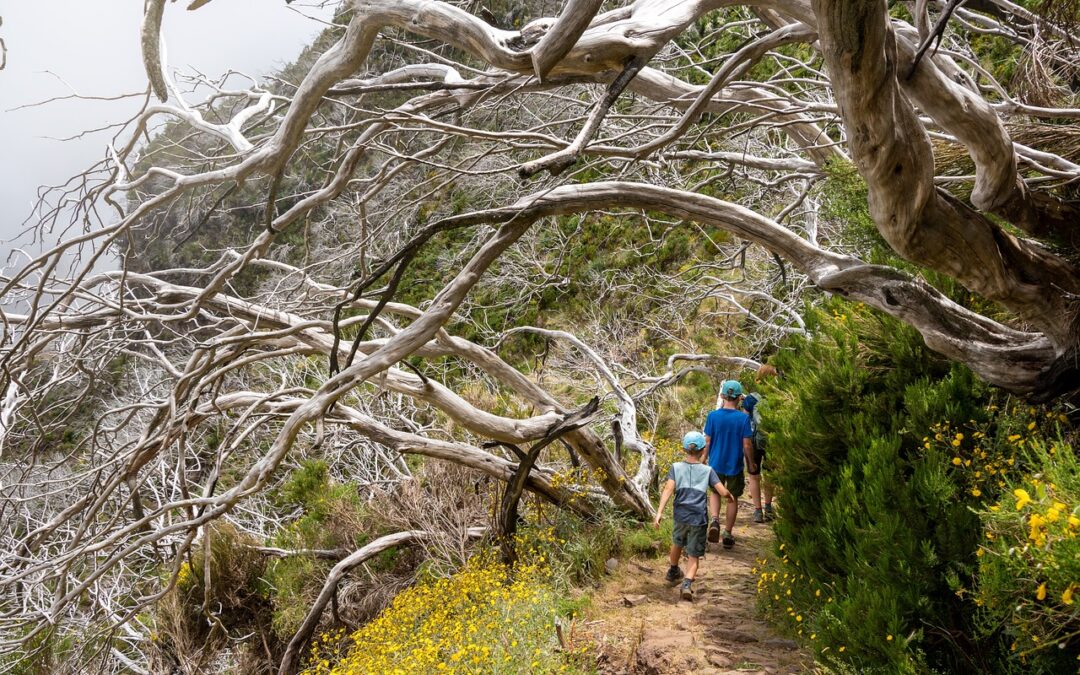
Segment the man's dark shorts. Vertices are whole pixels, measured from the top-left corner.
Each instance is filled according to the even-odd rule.
[[[688,556],[701,558],[704,555],[706,546],[707,525],[691,525],[675,521],[673,531],[673,545],[684,548]]]
[[[719,480],[735,498],[741,497],[745,489],[745,479],[744,474],[740,472],[739,474],[733,476],[718,474]]]

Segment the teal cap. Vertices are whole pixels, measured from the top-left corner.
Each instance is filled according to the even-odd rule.
[[[743,394],[743,389],[741,384],[735,380],[726,380],[721,385],[721,396],[730,400],[734,400]]]
[[[683,449],[689,452],[697,452],[705,448],[706,441],[704,435],[700,432],[696,431],[692,431],[685,434],[682,441]]]

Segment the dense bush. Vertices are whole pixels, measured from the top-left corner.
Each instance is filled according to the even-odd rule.
[[[824,665],[860,672],[1001,672],[1017,661],[1009,648],[1029,621],[1008,593],[990,610],[988,598],[1006,588],[1035,599],[1038,585],[1023,580],[1039,567],[1036,555],[986,556],[987,543],[1001,548],[1012,533],[1008,550],[1023,546],[1030,520],[997,522],[1006,506],[985,507],[1003,498],[1011,505],[1013,489],[1039,468],[1030,441],[1059,433],[1060,413],[1023,406],[978,382],[967,369],[942,360],[926,349],[916,331],[864,308],[834,298],[806,316],[813,339],[795,338],[775,357],[784,379],[766,391],[765,425],[770,433],[770,475],[781,491],[782,517],[777,524],[778,550],[774,559],[758,561],[758,589],[765,610],[810,645]],[[1064,594],[1078,575],[1057,557],[1056,577],[1044,572],[1030,578],[1055,579],[1055,591]],[[1077,504],[1058,496],[1059,541],[1072,542],[1064,503]],[[1064,636],[1072,617],[1057,616],[1038,639]],[[1058,464],[1059,488],[1069,485],[1067,464]],[[1024,659],[1029,666],[1039,661],[1033,652]],[[1050,495],[1042,506],[1055,508]]]
[[[279,490],[277,500],[281,506],[298,509],[300,515],[275,535],[273,544],[284,549],[339,549],[352,551],[366,543],[370,536],[365,532],[364,510],[354,487],[336,482],[330,478],[327,463],[321,460],[308,460],[301,464]],[[334,561],[307,556],[287,556],[270,560],[265,576],[273,606],[273,630],[278,638],[287,641],[297,629],[305,616],[308,608],[321,589],[323,582]]]
[[[988,392],[968,372],[929,353],[913,330],[861,307],[834,299],[806,316],[814,340],[796,339],[775,360],[785,376],[779,387],[766,391],[772,477],[782,493],[783,516],[776,526],[782,557],[760,570],[760,590],[770,613],[790,622],[797,634],[811,641],[824,661],[837,660],[866,672],[923,672],[931,666],[955,673],[969,667],[970,646],[955,637],[972,631],[946,578],[968,574],[980,534],[978,518],[970,508],[976,502],[949,475],[949,457],[942,451],[924,446],[925,433],[938,421],[980,419]]]
[[[1003,650],[1013,656],[1006,663],[1014,673],[1056,673],[1080,670],[1080,608],[1074,595],[1080,595],[1080,470],[1072,445],[1053,438],[1041,438],[1034,419],[1030,429],[1023,429],[1009,436],[1009,445],[1026,460],[1030,473],[1005,475],[1008,491],[982,511],[985,535],[978,552],[979,564],[974,601],[981,609],[983,635],[999,637]],[[1055,413],[1047,413],[1040,422],[1055,418]]]

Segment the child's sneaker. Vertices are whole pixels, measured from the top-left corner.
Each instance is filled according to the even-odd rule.
[[[764,516],[767,521],[771,521],[775,519],[775,512],[771,503],[766,503],[764,506]]]
[[[754,509],[752,517],[752,521],[755,523],[764,523],[765,519],[762,509]]]
[[[667,572],[665,578],[667,582],[672,583],[678,582],[679,580],[683,578],[683,573],[681,569],[677,566],[671,566]]]
[[[721,529],[718,519],[713,518],[710,523],[707,532],[707,541],[711,543],[717,543],[720,541]]]
[[[735,539],[731,533],[726,531],[723,533],[722,544],[724,549],[732,549],[735,543]]]
[[[694,593],[692,586],[692,580],[688,579],[683,582],[681,587],[680,592],[681,599],[689,601],[693,601]]]

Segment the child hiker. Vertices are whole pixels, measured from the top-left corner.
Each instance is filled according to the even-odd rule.
[[[673,542],[669,556],[670,567],[666,575],[667,582],[678,582],[684,575],[679,566],[679,561],[684,548],[688,557],[687,570],[680,591],[681,599],[693,600],[692,584],[695,579],[700,559],[705,553],[707,528],[709,512],[719,513],[719,495],[733,501],[733,495],[722,485],[718,476],[708,465],[702,463],[702,454],[706,446],[705,437],[700,432],[692,431],[685,435],[682,442],[686,455],[684,461],[675,463],[670,470],[662,493],[653,526],[658,529],[668,500],[675,494],[673,510]]]

